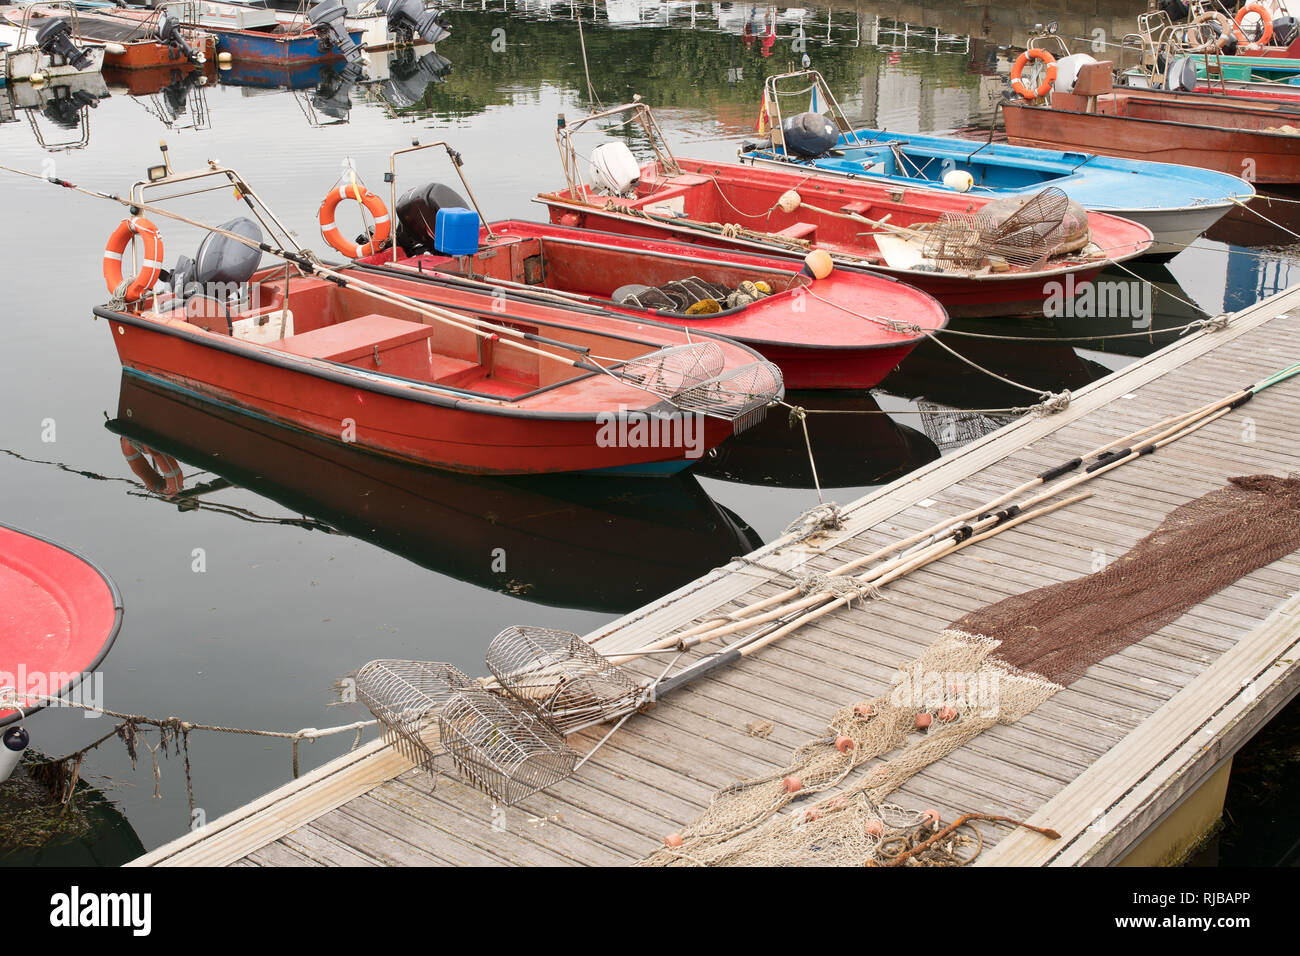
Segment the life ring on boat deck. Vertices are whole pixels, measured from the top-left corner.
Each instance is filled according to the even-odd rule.
[[[391,232],[391,223],[388,211],[381,198],[363,187],[354,183],[343,185],[329,193],[322,202],[319,213],[319,223],[323,238],[332,248],[352,259],[362,258],[373,254],[385,244]],[[368,243],[360,244],[347,240],[338,228],[335,221],[335,211],[343,200],[353,200],[359,202],[373,217],[375,230]]]
[[[1273,36],[1273,26],[1271,13],[1262,3],[1252,2],[1247,4],[1239,10],[1233,22],[1233,32],[1239,43],[1244,45],[1247,50],[1258,50],[1266,46]],[[1263,26],[1263,32],[1257,40],[1253,40],[1245,35],[1242,25],[1243,19],[1249,13],[1254,13],[1260,16]]]
[[[1209,23],[1216,23],[1220,29],[1218,35],[1207,40],[1199,45],[1188,49],[1189,53],[1213,53],[1223,51],[1235,37],[1238,29],[1232,20],[1223,14],[1216,11],[1208,11],[1201,14],[1191,22],[1193,26]]]
[[[134,238],[140,237],[143,247],[143,266],[140,272],[128,285],[122,297],[125,302],[130,303],[137,301],[150,291],[159,278],[164,255],[163,242],[156,226],[148,220],[137,216],[122,221],[110,237],[104,253],[103,274],[109,292],[116,296],[123,283],[122,260],[127,247],[131,245]]]
[[[1055,58],[1049,51],[1033,48],[1021,53],[1011,70],[1011,85],[1014,91],[1023,98],[1031,102],[1048,94],[1054,85],[1057,74],[1057,67]],[[1036,90],[1032,91],[1021,81],[1023,71],[1031,59],[1041,60],[1046,66],[1046,74],[1043,81]]]
[[[131,470],[145,485],[152,492],[170,497],[179,493],[183,487],[183,474],[176,459],[134,442],[125,437],[121,437],[120,442],[122,451]]]

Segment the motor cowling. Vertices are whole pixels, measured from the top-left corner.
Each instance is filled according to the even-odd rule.
[[[205,63],[206,59],[202,53],[194,50],[182,34],[179,22],[168,15],[166,9],[159,12],[157,27],[157,34],[160,41],[172,47],[196,65],[201,65]]]
[[[334,48],[350,63],[360,63],[362,59],[362,50],[352,39],[346,27],[346,10],[341,0],[323,0],[309,10],[308,19],[320,38],[322,45],[328,44]]]
[[[336,120],[345,120],[350,116],[351,102],[350,93],[363,74],[363,66],[353,63],[346,63],[337,74],[326,69],[322,69],[322,80],[311,97],[312,105],[319,111]]]
[[[616,141],[598,145],[591,153],[590,162],[593,184],[597,189],[621,196],[634,189],[639,184],[640,166],[632,152],[625,143]]]
[[[1286,15],[1275,17],[1272,22],[1274,32],[1272,44],[1283,47],[1290,46],[1300,34],[1300,22],[1294,17]]]
[[[66,21],[61,19],[53,19],[43,24],[36,32],[36,42],[39,49],[48,56],[61,56],[77,70],[84,70],[90,67],[93,61],[91,55],[77,46],[72,40],[70,27]]]
[[[417,35],[423,43],[434,44],[446,38],[450,33],[449,25],[441,19],[436,11],[426,9],[421,0],[379,0],[376,7],[386,15],[388,30],[402,43],[412,43]]]
[[[465,208],[469,204],[457,192],[444,184],[433,182],[412,188],[400,196],[396,205],[397,230],[396,243],[409,253],[433,249],[435,244],[437,214],[440,209]]]
[[[263,252],[216,232],[211,232],[201,242],[193,259],[183,256],[179,257],[168,280],[174,293],[183,301],[198,295],[225,302],[238,295],[260,265]],[[263,240],[262,230],[257,223],[245,217],[239,217],[219,225],[218,229],[240,236],[258,244]]]
[[[835,123],[823,114],[806,112],[786,119],[782,125],[782,132],[787,153],[807,158],[816,158],[824,155],[839,141],[839,130]]]
[[[430,50],[416,60],[409,49],[389,59],[389,78],[381,85],[381,93],[388,102],[397,108],[408,108],[414,106],[422,99],[430,84],[443,82],[451,67],[451,62],[434,51]]]

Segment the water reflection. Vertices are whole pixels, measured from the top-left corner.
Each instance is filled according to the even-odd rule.
[[[746,523],[710,498],[693,477],[636,480],[624,478],[484,479],[420,468],[337,445],[179,394],[123,373],[117,414],[108,429],[187,465],[180,489],[164,497],[181,511],[216,510],[247,520],[276,522],[355,536],[440,574],[542,604],[614,613],[629,611],[762,543]],[[227,503],[220,496],[236,485],[278,504],[302,518],[271,516]],[[194,481],[195,469],[211,472],[215,480]]]

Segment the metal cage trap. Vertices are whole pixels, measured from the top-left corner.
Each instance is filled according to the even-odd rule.
[[[938,264],[961,269],[975,269],[999,259],[1014,267],[1031,268],[1044,261],[1058,249],[1066,237],[1066,218],[1071,208],[1068,197],[1060,188],[1048,187],[1019,204],[1019,208],[1007,214],[1004,202],[991,203],[975,214],[944,213],[926,231],[923,255]]]
[[[536,627],[513,626],[502,631],[489,646],[485,659],[496,683],[475,681],[450,664],[378,659],[365,665],[357,674],[357,695],[376,717],[386,738],[414,763],[432,772],[442,772],[435,759],[444,752],[465,780],[507,807],[571,775],[584,758],[565,743],[565,735],[635,712],[651,695],[651,689],[603,656],[575,633]]]

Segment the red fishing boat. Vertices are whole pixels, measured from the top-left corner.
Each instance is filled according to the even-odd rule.
[[[23,713],[11,708],[0,711],[0,726],[12,723],[47,705],[44,698],[65,696],[96,668],[111,648],[121,626],[123,609],[119,593],[107,575],[83,557],[45,539],[0,523],[0,681],[8,699],[16,700]],[[0,767],[5,767],[5,750],[0,746]],[[13,749],[6,734],[4,745]]]
[[[953,317],[1038,315],[1056,285],[1072,274],[1076,285],[1093,277],[1109,263],[1142,256],[1153,243],[1152,233],[1141,225],[1074,206],[1059,215],[1053,227],[1036,234],[1043,244],[1019,260],[996,242],[984,247],[983,215],[1027,208],[1052,192],[1052,207],[1065,210],[1068,201],[1055,189],[1028,200],[1007,200],[812,175],[801,169],[767,168],[673,157],[647,106],[635,103],[583,118],[569,127],[562,119],[557,135],[569,185],[565,190],[539,195],[554,223],[637,236],[668,236],[700,244],[804,256],[810,249],[827,252],[838,267],[886,274],[902,280],[935,297]],[[580,175],[573,134],[590,122],[631,112],[651,143],[656,159],[642,167],[622,142],[609,142],[592,150],[593,186]],[[1018,238],[1035,234],[1031,228],[1018,232]]]
[[[431,296],[452,307],[482,307],[484,295],[500,301],[538,301],[583,314],[594,310],[669,323],[688,330],[722,335],[753,348],[780,368],[787,389],[862,389],[874,386],[926,336],[947,326],[946,312],[933,297],[888,277],[838,269],[820,280],[785,257],[718,249],[705,252],[690,243],[628,236],[515,220],[480,225],[482,216],[471,217],[479,231],[477,251],[458,257],[439,252],[434,228],[439,209],[464,209],[466,201],[442,184],[432,183],[411,189],[398,199],[393,185],[390,200],[399,224],[397,244],[358,258],[381,243],[370,237],[365,249],[343,238],[337,229],[326,232],[327,241],[365,267],[371,280],[409,295]],[[362,186],[347,185],[342,192],[373,207],[379,219],[388,220],[389,210]],[[334,221],[336,202],[329,202],[322,215],[328,225]],[[456,154],[441,141],[413,149],[443,148],[455,158]],[[390,183],[395,183],[395,157],[411,147],[390,156]],[[454,165],[468,194],[473,197],[460,165]]]
[[[235,171],[215,165],[193,173],[173,173],[165,163],[132,189],[132,204],[146,215],[167,212],[146,202],[148,189],[219,178],[232,186],[275,234],[270,245],[258,225],[246,217],[212,229],[193,260],[182,257],[169,276],[170,289],[156,289],[163,255],[157,228],[139,215],[124,222],[109,242],[104,274],[118,301],[93,311],[108,321],[124,370],[133,375],[370,451],[456,471],[484,474],[532,474],[610,470],[654,474],[687,468],[705,451],[757,419],[783,392],[779,371],[745,346],[712,335],[687,331],[647,318],[635,322],[594,311],[582,315],[535,301],[516,301],[501,309],[479,297],[451,297],[422,283],[408,295],[323,266],[296,246],[290,234]],[[144,266],[136,277],[122,280],[122,254],[135,238],[145,241]],[[259,267],[263,249],[279,249],[290,266]]]

